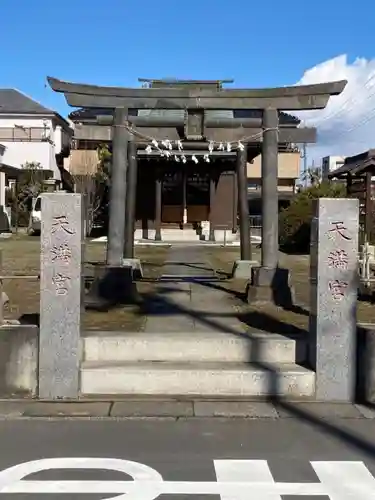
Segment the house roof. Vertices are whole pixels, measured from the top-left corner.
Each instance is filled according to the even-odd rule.
[[[68,123],[66,119],[54,111],[42,105],[17,89],[0,89],[0,114],[22,114],[45,115],[54,115],[56,116],[65,122]]]
[[[328,175],[329,179],[344,177],[348,174],[355,175],[359,174],[360,175],[367,171],[375,172],[375,149],[371,149],[367,151],[354,156],[348,157],[345,160],[343,165]]]
[[[19,91],[15,89],[0,89],[0,113],[19,114],[25,113],[30,114],[55,114],[55,112],[45,107],[26,95]]]

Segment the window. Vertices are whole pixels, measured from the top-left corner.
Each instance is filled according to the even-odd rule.
[[[35,204],[34,211],[41,211],[41,199],[42,198],[38,197]]]
[[[16,126],[14,127],[0,127],[0,141],[7,142],[38,142],[42,141],[45,137],[45,127],[26,127]]]

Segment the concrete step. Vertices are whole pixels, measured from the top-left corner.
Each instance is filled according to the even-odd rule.
[[[290,398],[313,397],[315,390],[315,374],[311,371],[295,364],[272,364],[262,367],[254,364],[238,363],[160,363],[149,362],[123,363],[83,362],[81,369],[81,395],[127,395],[202,396],[209,397],[220,396],[233,397],[240,396],[253,397],[276,396],[286,396]]]
[[[129,333],[123,332],[89,332],[83,339],[83,361],[112,361],[129,362],[133,361],[178,362],[251,362],[300,363],[306,360],[306,343],[303,338],[295,336],[290,338],[276,334],[239,334],[212,332],[208,331],[204,332],[192,331],[185,333],[166,332],[162,333],[148,332]]]

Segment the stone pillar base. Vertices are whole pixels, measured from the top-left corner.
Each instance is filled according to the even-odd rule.
[[[232,277],[235,279],[244,279],[251,280],[252,274],[252,269],[254,268],[258,268],[259,266],[259,262],[251,260],[238,260],[234,262],[232,273]]]
[[[123,266],[127,267],[129,266],[132,268],[133,272],[133,278],[134,280],[138,280],[143,278],[143,271],[140,259],[134,258],[124,258],[123,261]]]
[[[98,266],[96,269],[96,275],[92,284],[85,298],[84,303],[86,309],[90,310],[105,311],[117,305],[136,304],[140,302],[140,298],[135,284],[133,280],[133,269],[131,265],[118,267],[112,266]]]
[[[293,306],[293,296],[290,284],[290,277],[288,269],[280,268],[271,269],[269,268],[258,267],[252,269],[251,280],[247,288],[247,302],[252,305],[258,302],[269,302],[275,305],[288,308]]]

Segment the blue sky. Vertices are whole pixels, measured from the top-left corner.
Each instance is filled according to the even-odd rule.
[[[233,78],[238,87],[264,87],[297,83],[308,69],[343,54],[347,56],[344,64],[349,68],[357,57],[362,57],[368,63],[374,58],[375,35],[373,16],[362,13],[373,11],[373,0],[359,0],[354,4],[348,0],[316,0],[312,2],[294,0],[259,2],[248,0],[192,0],[182,3],[170,0],[65,0],[61,1],[41,0],[1,0],[1,62],[0,87],[18,88],[42,103],[65,115],[70,111],[62,95],[55,94],[44,84],[47,74],[67,80],[108,85],[135,86],[139,77],[173,77],[199,79]]]

